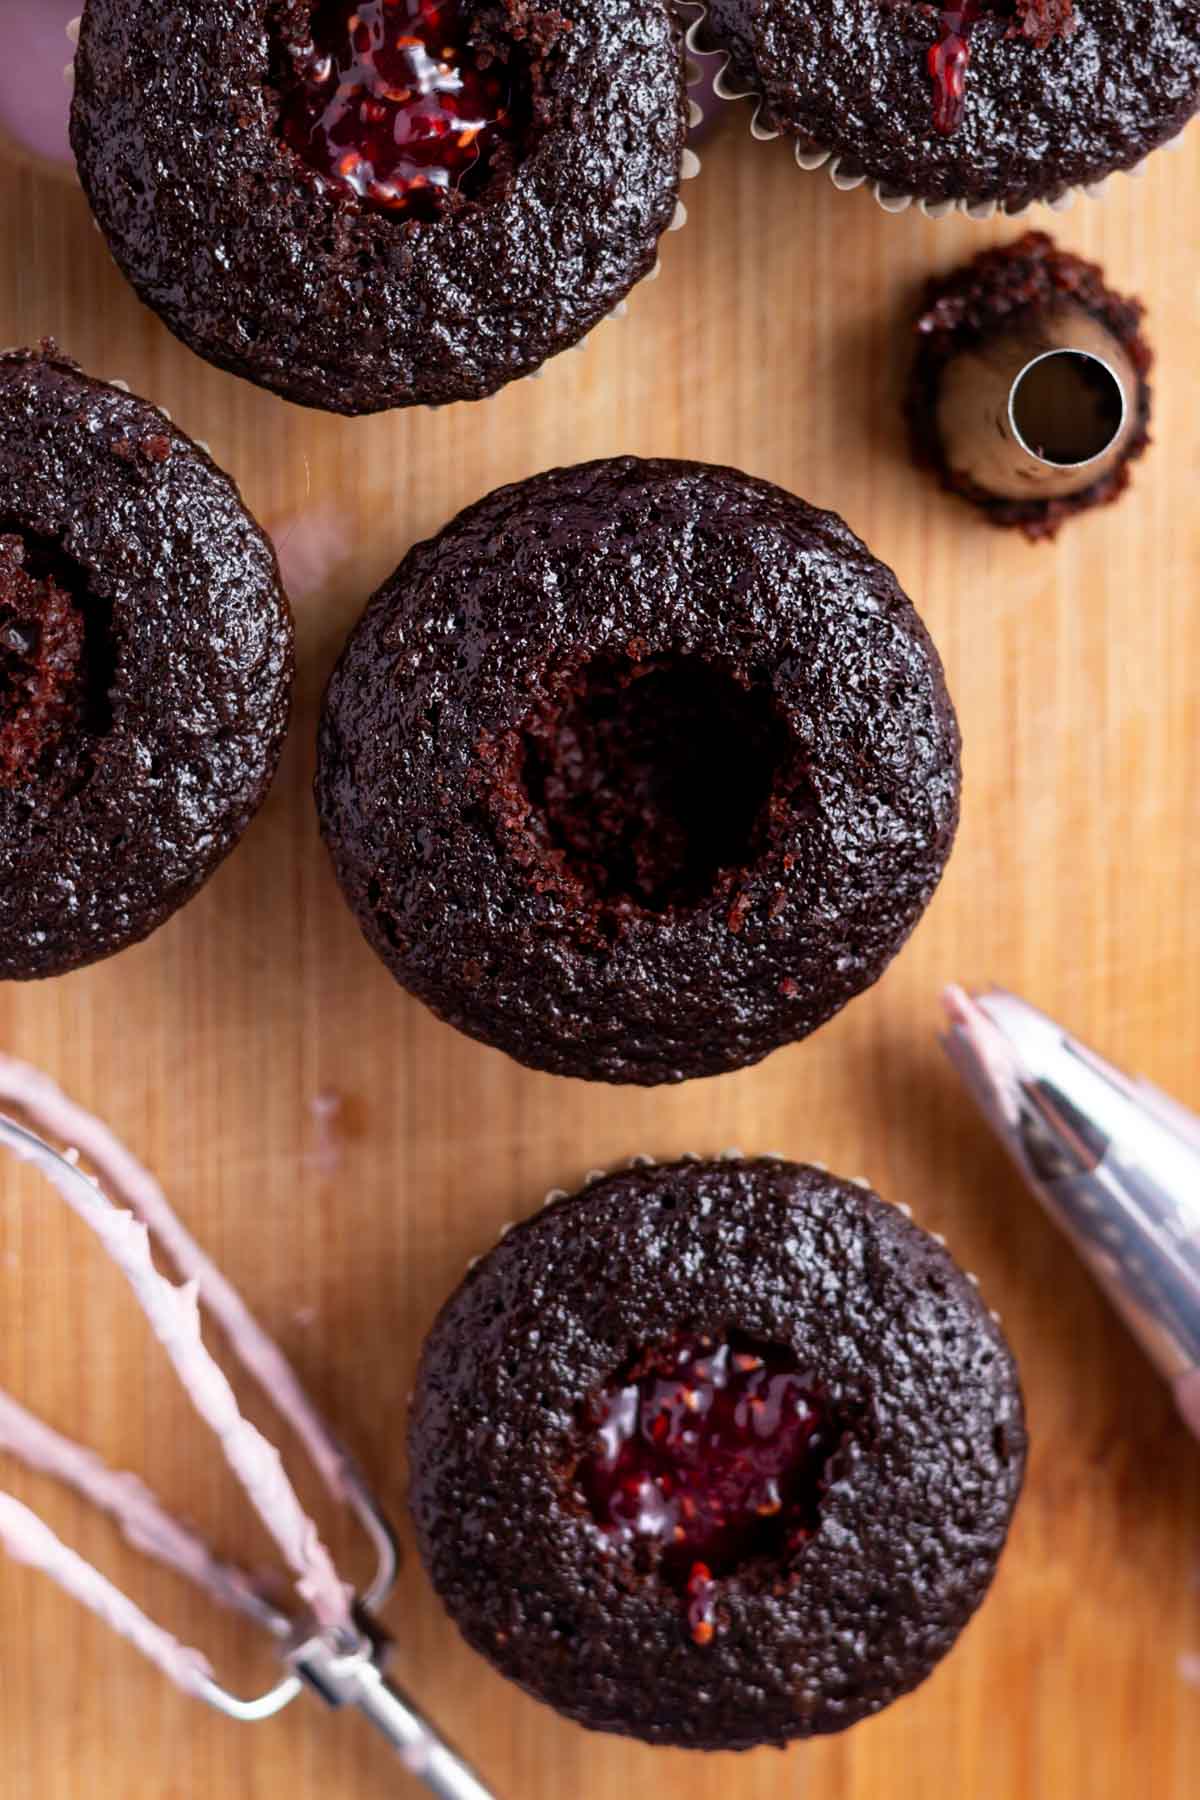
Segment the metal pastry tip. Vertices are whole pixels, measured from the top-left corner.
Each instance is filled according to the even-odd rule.
[[[1081,491],[1112,471],[1125,454],[1138,428],[1140,380],[1127,349],[1106,326],[1078,305],[1063,304],[957,355],[945,368],[938,403],[938,425],[948,466],[968,475],[990,494],[1017,499],[1058,499]]]
[[[1189,1423],[1200,1437],[1200,1118],[1150,1084],[1127,1076],[1041,1012],[1011,993],[996,989],[973,994],[954,986],[943,995],[948,1024],[942,1043],[962,1078],[1051,1218],[1060,1226],[1174,1389]]]

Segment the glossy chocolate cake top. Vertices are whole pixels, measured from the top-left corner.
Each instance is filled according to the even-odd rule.
[[[71,133],[84,186],[116,259],[140,295],[189,346],[215,363],[301,403],[345,413],[483,397],[584,336],[654,264],[657,240],[673,216],[686,121],[680,31],[665,0],[578,0],[564,13],[518,0],[319,0],[215,0],[183,9],[153,0],[87,0],[78,55]]]
[[[421,1360],[410,1429],[411,1501],[420,1551],[442,1600],[469,1642],[506,1675],[584,1725],[693,1749],[744,1749],[841,1729],[887,1705],[929,1675],[987,1592],[1024,1476],[1026,1439],[1019,1382],[1007,1344],[971,1282],[941,1245],[867,1190],[809,1167],[764,1160],[630,1168],[516,1226],[470,1273],[435,1321]]]
[[[624,458],[553,471],[488,496],[412,552],[370,603],[333,673],[322,717],[317,792],[322,825],[342,887],[368,939],[399,980],[451,1023],[539,1069],[611,1081],[653,1084],[736,1069],[813,1030],[881,974],[929,902],[951,848],[959,809],[959,734],[935,647],[894,577],[836,516],[729,468]]]
[[[266,793],[286,730],[292,672],[292,625],[272,548],[246,511],[232,482],[157,409],[109,384],[91,379],[49,346],[0,356],[0,979],[53,975],[93,961],[147,936],[199,887],[237,840]]]
[[[826,148],[841,158],[845,173],[864,173],[890,193],[938,201],[997,202],[1012,211],[1135,165],[1182,129],[1200,104],[1200,4],[1195,0],[971,0],[943,7],[906,0],[711,0],[704,35],[730,53],[734,78],[764,98],[763,122],[796,137],[803,149]]]

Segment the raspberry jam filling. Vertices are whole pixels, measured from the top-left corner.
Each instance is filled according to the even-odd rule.
[[[961,4],[942,8],[938,13],[938,38],[928,53],[928,67],[934,90],[934,127],[941,135],[951,135],[961,124],[965,110],[967,73],[971,52],[971,38],[974,27],[981,17],[997,14],[1001,9],[985,0],[962,0]]]
[[[811,804],[811,790],[770,689],[692,655],[646,658],[636,640],[625,657],[601,657],[566,675],[519,731],[479,744],[488,808],[514,859],[528,869],[531,884],[560,893],[573,908],[607,914],[641,911],[660,915],[698,904],[725,890],[794,823],[795,811]]]
[[[928,51],[927,65],[933,88],[934,127],[941,135],[952,135],[962,123],[966,102],[968,72],[975,26],[989,18],[1007,23],[1007,37],[1024,37],[1033,48],[1043,49],[1056,37],[1071,37],[1076,25],[1074,0],[952,0],[951,4],[933,8],[938,26],[938,37]]]
[[[71,589],[71,578],[52,555],[32,548],[20,534],[0,534],[0,786],[10,787],[35,776],[47,753],[74,725],[85,721],[88,713],[88,631],[84,613]]]
[[[472,34],[470,9],[453,0],[326,0],[314,8],[309,42],[292,48],[281,122],[283,140],[327,182],[388,213],[425,220],[436,219],[455,198],[475,198],[501,169],[515,164],[528,119],[528,82],[510,47],[479,43]]]
[[[687,1334],[643,1355],[587,1408],[591,1441],[574,1477],[596,1524],[611,1540],[636,1552],[682,1595],[690,1637],[701,1647],[711,1642],[718,1628],[718,1580],[755,1560],[785,1564],[816,1529],[827,1463],[840,1435],[814,1382],[790,1351],[733,1334],[725,1341]]]

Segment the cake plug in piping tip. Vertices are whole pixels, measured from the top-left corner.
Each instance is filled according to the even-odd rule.
[[[1011,993],[995,989],[973,995],[955,986],[944,995],[949,1027],[942,1040],[948,1055],[1045,1209],[1070,1240],[1171,1386],[1185,1420],[1200,1439],[1200,1119],[1149,1083],[1123,1074],[1041,1012]]]
[[[189,1397],[289,1567],[299,1604],[294,1614],[281,1604],[276,1586],[219,1557],[191,1527],[173,1518],[147,1486],[55,1431],[0,1391],[0,1449],[80,1493],[108,1514],[131,1544],[192,1581],[272,1637],[284,1667],[277,1684],[257,1699],[242,1700],[217,1682],[204,1655],[176,1641],[14,1497],[0,1491],[0,1547],[13,1559],[44,1572],[132,1644],[183,1691],[242,1723],[272,1718],[308,1688],[333,1708],[353,1707],[381,1731],[409,1772],[441,1800],[495,1800],[490,1792],[417,1708],[384,1675],[389,1640],[372,1616],[394,1587],[397,1570],[395,1534],[364,1476],[312,1405],[286,1358],[174,1213],[157,1182],[99,1121],[72,1103],[47,1077],[9,1057],[0,1056],[0,1105],[17,1106],[30,1122],[73,1145],[64,1156],[26,1125],[0,1111],[0,1146],[40,1171],[96,1237],[126,1280]],[[344,1583],[296,1493],[277,1450],[241,1413],[234,1391],[201,1336],[201,1303],[220,1325],[232,1353],[299,1437],[331,1497],[356,1516],[375,1552],[375,1575],[361,1596]],[[163,1253],[184,1280],[179,1287],[158,1271],[151,1247]],[[81,1151],[97,1175],[84,1174],[78,1164]],[[122,1201],[114,1205],[100,1182]]]
[[[945,368],[938,405],[938,427],[947,466],[989,494],[1018,501],[1064,499],[1087,488],[1112,471],[1123,456],[1138,426],[1139,378],[1126,349],[1105,325],[1077,304],[1068,302],[953,358]]]

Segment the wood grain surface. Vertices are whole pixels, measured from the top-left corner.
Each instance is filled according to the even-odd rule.
[[[404,1516],[403,1410],[422,1333],[467,1262],[553,1186],[636,1152],[773,1148],[870,1179],[947,1239],[1003,1316],[1024,1372],[1034,1445],[1027,1491],[992,1595],[956,1650],[917,1694],[837,1740],[738,1758],[677,1755],[583,1733],[505,1684],[460,1643],[411,1555],[390,1615],[401,1676],[509,1800],[619,1800],[646,1787],[666,1800],[1178,1800],[1200,1784],[1200,1688],[1186,1679],[1200,1648],[1200,1449],[1183,1434],[1163,1387],[979,1126],[935,1047],[936,992],[948,978],[1005,981],[1110,1053],[1200,1107],[1200,831],[1198,406],[1200,131],[1134,181],[1045,224],[1148,300],[1158,363],[1153,447],[1121,505],[1070,526],[1053,549],[991,530],[907,463],[898,412],[907,316],[923,276],[1023,227],[890,216],[797,170],[783,145],[754,144],[736,107],[706,143],[686,229],[664,241],[662,276],[575,354],[487,403],[350,423],[293,409],[194,360],[134,301],[70,183],[0,160],[0,344],[53,336],[86,366],[162,403],[236,475],[254,512],[289,543],[300,654],[295,723],[274,794],[242,845],[200,897],[144,946],[70,979],[0,990],[0,1046],[37,1062],[109,1119],[165,1178],[182,1213],[281,1338],[396,1512]],[[621,451],[728,461],[841,511],[898,572],[940,644],[966,733],[966,804],[957,855],[929,916],[886,980],[817,1036],[746,1073],[670,1091],[631,1092],[540,1077],[452,1033],[392,985],[342,906],[319,842],[310,795],[316,705],[333,658],[366,597],[413,543],[491,487],[556,464]],[[40,1579],[0,1561],[0,1793],[8,1800],[375,1799],[418,1791],[363,1725],[305,1703],[271,1725],[238,1727],[181,1698]],[[138,1469],[232,1550],[265,1551],[123,1292],[55,1198],[5,1167],[0,1173],[0,1384],[122,1466]],[[78,1504],[4,1464],[0,1478],[241,1685],[262,1680],[269,1659],[245,1632],[127,1552]],[[345,1097],[341,1166],[323,1170],[310,1101],[327,1088]],[[353,1536],[322,1513],[339,1552],[354,1560]]]

